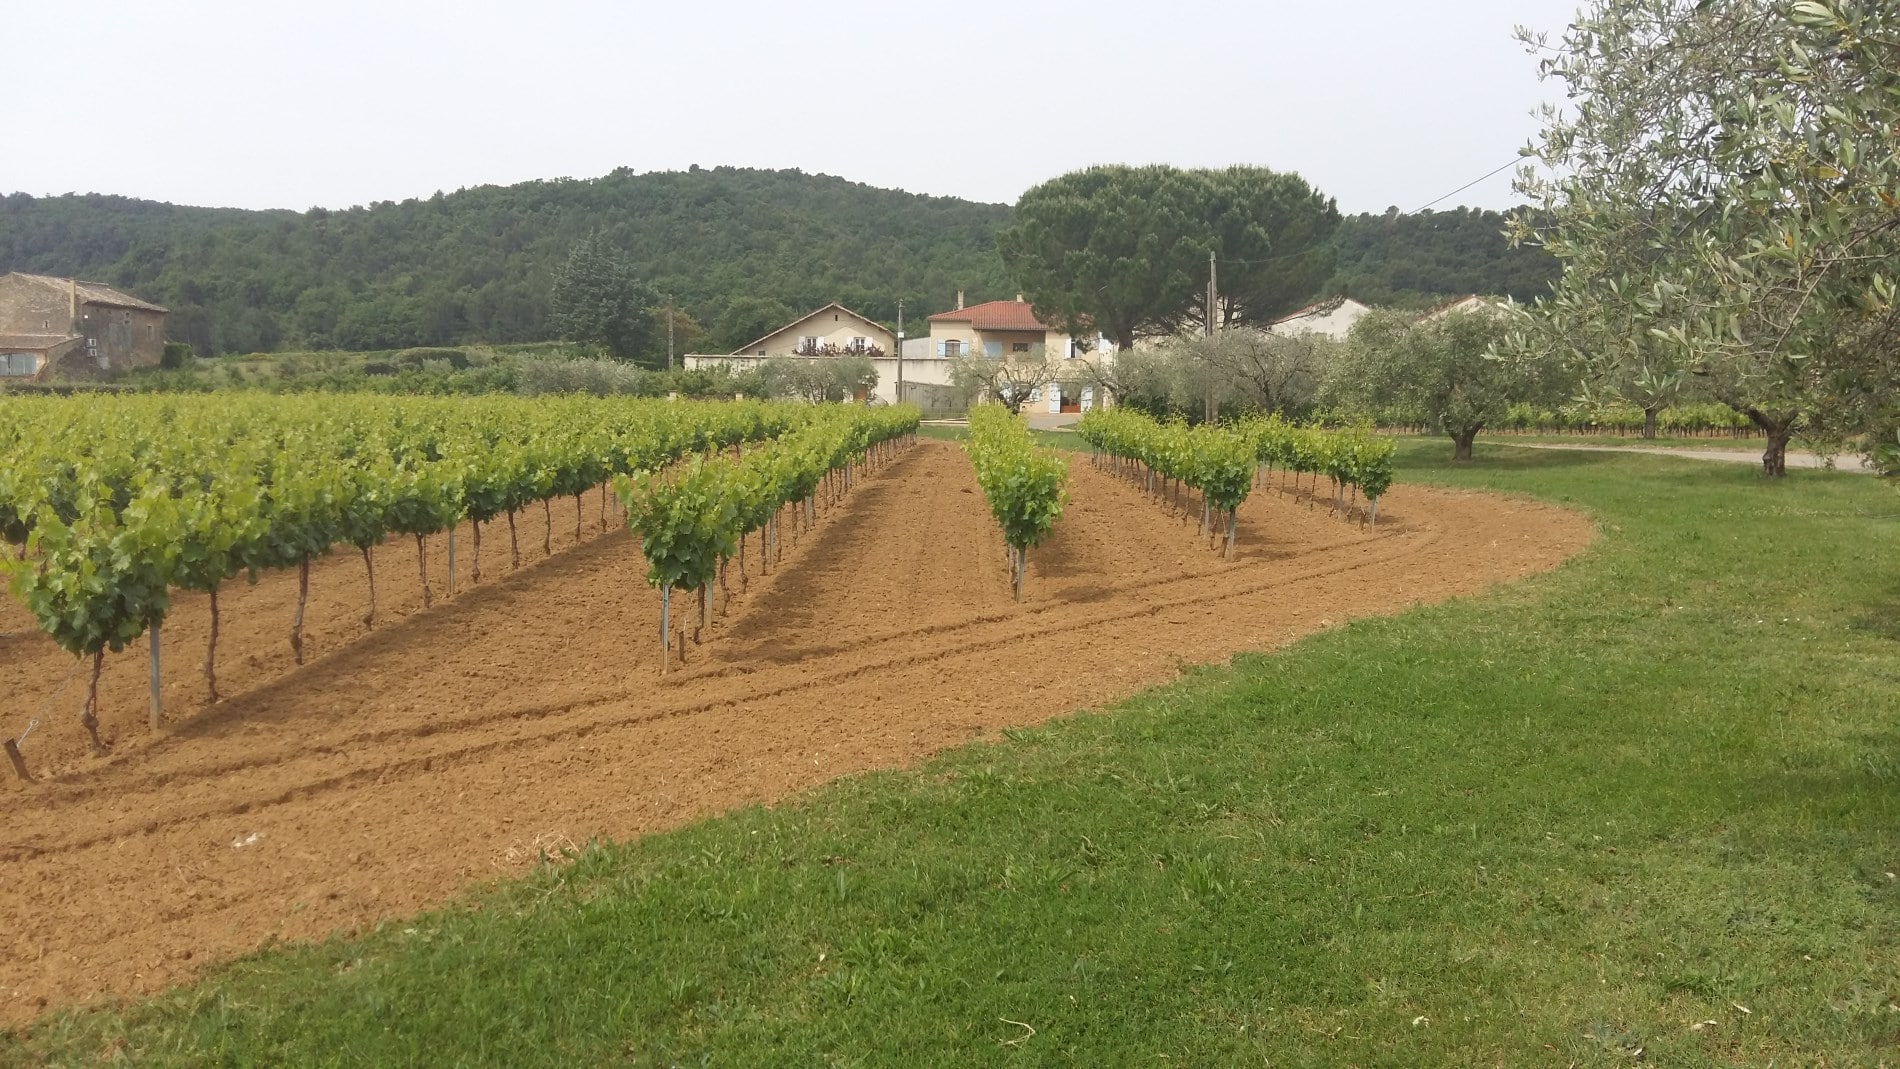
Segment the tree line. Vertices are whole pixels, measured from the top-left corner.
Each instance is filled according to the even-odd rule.
[[[997,250],[997,236],[1017,215],[1009,206],[913,195],[801,172],[714,168],[480,187],[341,210],[263,211],[187,207],[98,194],[0,196],[0,268],[99,280],[169,307],[171,336],[201,355],[337,349],[360,351],[549,340],[562,335],[553,298],[556,278],[576,248],[591,239],[637,284],[644,321],[625,340],[640,363],[663,366],[669,317],[676,351],[730,351],[833,299],[893,326],[900,298],[910,319],[947,308],[959,289],[973,301],[1012,297],[1019,287]],[[1224,293],[1245,299],[1226,308],[1236,320],[1331,291],[1379,302],[1532,288],[1492,213],[1460,212],[1345,217],[1307,258],[1264,272],[1229,271]],[[1262,189],[1232,188],[1222,203],[1247,209],[1289,189],[1287,176],[1240,169]],[[1260,248],[1259,218],[1229,216],[1223,238],[1236,260]],[[1205,250],[1167,281],[1171,289],[1194,288],[1205,272]],[[1174,207],[1198,212],[1191,184],[1168,182],[1191,197]]]
[[[563,179],[474,188],[341,210],[271,211],[190,208],[108,195],[0,196],[0,269],[77,276],[109,283],[170,308],[169,332],[201,355],[288,350],[380,350],[475,343],[505,344],[553,339],[551,292],[556,275],[578,244],[592,236],[628,266],[662,318],[639,344],[642,361],[664,363],[665,308],[675,311],[675,337],[725,352],[834,299],[876,318],[895,320],[899,298],[912,315],[945,306],[958,288],[981,300],[1013,295],[994,248],[994,233],[1008,219],[1009,207],[885,190],[821,174],[725,168],[644,174],[621,170],[590,180]]]

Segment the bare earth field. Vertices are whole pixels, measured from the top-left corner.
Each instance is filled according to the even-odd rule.
[[[440,539],[428,547],[436,605],[424,611],[412,541],[377,550],[379,626],[362,626],[367,590],[361,558],[340,553],[313,566],[304,667],[294,666],[286,638],[297,583],[294,574],[231,584],[223,598],[219,705],[205,706],[201,665],[209,617],[203,597],[180,597],[165,631],[166,730],[146,733],[144,647],[108,657],[101,696],[110,757],[92,758],[76,719],[85,676],[9,599],[0,611],[0,735],[43,719],[24,747],[39,783],[8,783],[0,892],[0,994],[8,1022],[97,997],[147,994],[272,940],[316,939],[446,903],[469,885],[525,871],[541,853],[599,836],[624,839],[747,803],[767,803],[842,774],[910,764],[946,747],[1127,695],[1196,664],[1282,644],[1345,620],[1478,591],[1552,567],[1589,544],[1593,528],[1573,512],[1497,496],[1396,486],[1381,505],[1381,525],[1371,532],[1295,499],[1260,490],[1242,509],[1240,560],[1225,564],[1196,541],[1194,526],[1075,456],[1069,507],[1048,543],[1033,551],[1025,604],[1010,601],[1003,551],[961,450],[926,440],[874,473],[794,544],[770,575],[760,575],[754,540],[750,572],[684,670],[658,676],[657,594],[647,587],[637,542],[620,529],[599,533],[599,496],[586,499],[584,537],[576,540],[574,502],[555,503],[550,559],[539,509],[519,517],[523,568],[510,572],[505,522],[485,531],[482,584],[466,584],[469,531],[459,534],[463,582],[449,601]]]

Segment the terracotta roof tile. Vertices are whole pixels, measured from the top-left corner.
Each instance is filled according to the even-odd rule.
[[[1038,320],[1030,304],[1022,301],[1000,300],[973,305],[962,309],[934,314],[927,318],[932,322],[967,322],[976,330],[1048,331],[1057,329]]]

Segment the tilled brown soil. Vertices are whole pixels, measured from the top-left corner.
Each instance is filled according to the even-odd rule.
[[[98,996],[147,994],[272,939],[310,939],[439,905],[471,883],[523,871],[545,847],[635,835],[743,804],[769,801],[842,774],[912,763],[947,746],[1129,694],[1192,664],[1277,645],[1346,619],[1443,599],[1550,568],[1590,542],[1590,524],[1565,510],[1488,495],[1399,486],[1386,497],[1376,531],[1339,521],[1318,507],[1262,490],[1243,508],[1239,560],[1223,563],[1196,538],[1193,524],[1076,457],[1069,507],[1049,541],[1032,552],[1025,603],[1011,602],[1004,554],[960,449],[926,441],[867,478],[787,551],[768,575],[752,542],[747,582],[730,573],[731,601],[681,671],[658,676],[657,602],[636,543],[624,533],[597,534],[598,498],[586,502],[587,536],[575,544],[573,501],[555,509],[554,556],[543,561],[539,511],[519,518],[524,568],[509,575],[505,523],[484,537],[483,584],[423,612],[413,543],[378,550],[378,595],[386,622],[366,633],[359,620],[366,599],[360,558],[327,558],[314,571],[306,639],[320,655],[295,668],[285,640],[296,577],[274,576],[225,598],[220,705],[202,708],[203,599],[184,598],[166,631],[168,713],[180,721],[156,736],[143,735],[145,656],[135,651],[109,658],[104,714],[118,745],[106,759],[89,758],[74,713],[82,680],[66,656],[30,634],[0,642],[0,675],[13,717],[26,705],[49,717],[26,746],[41,783],[12,789],[0,853],[8,875],[0,892],[0,992],[8,1021]],[[438,596],[445,585],[440,545],[429,547]],[[0,628],[31,627],[15,607]]]

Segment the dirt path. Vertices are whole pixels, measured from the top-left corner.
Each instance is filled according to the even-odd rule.
[[[1491,442],[1516,448],[1621,453],[1638,453],[1697,460],[1744,463],[1760,466],[1763,462],[1760,450],[1699,449],[1641,446],[1609,446],[1578,444],[1520,443],[1499,439]],[[1786,454],[1786,467],[1804,469],[1823,469],[1828,467],[1827,459],[1816,454],[1797,450],[1789,450]],[[1872,468],[1862,456],[1847,454],[1834,458],[1834,470],[1859,473],[1872,473]]]
[[[636,545],[623,534],[600,538],[346,645],[301,669],[259,674],[257,684],[176,729],[102,759],[75,759],[59,778],[12,792],[0,850],[8,875],[0,895],[0,990],[9,1021],[96,996],[149,993],[274,938],[310,939],[441,904],[470,883],[524,871],[543,848],[641,834],[745,803],[770,801],[842,774],[912,763],[947,746],[1137,691],[1192,663],[1278,645],[1356,615],[1396,611],[1550,568],[1591,540],[1588,522],[1563,510],[1485,495],[1396,487],[1372,533],[1266,491],[1242,509],[1241,560],[1225,565],[1198,544],[1191,525],[1075,457],[1071,505],[1049,542],[1032,553],[1026,603],[1009,601],[1004,560],[960,449],[926,441],[866,480],[768,575],[753,577],[685,671],[658,679],[652,633],[657,610]]]

